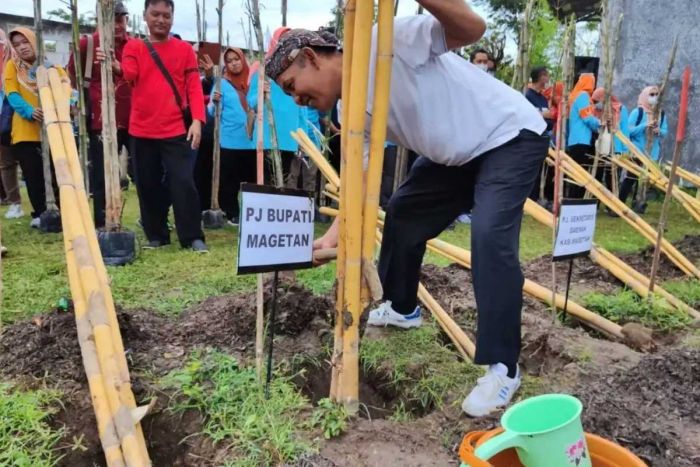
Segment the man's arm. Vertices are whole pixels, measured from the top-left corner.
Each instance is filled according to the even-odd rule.
[[[418,0],[416,1],[432,14],[442,25],[445,30],[445,38],[448,49],[456,49],[477,42],[483,35],[486,29],[486,24],[483,18],[474,12],[466,1],[462,0]]]

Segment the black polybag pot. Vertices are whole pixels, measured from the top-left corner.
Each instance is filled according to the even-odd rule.
[[[128,264],[134,261],[136,257],[136,236],[134,232],[128,231],[111,232],[99,230],[97,233],[98,242],[105,265],[112,266],[120,266]]]
[[[222,229],[225,225],[225,215],[223,211],[219,210],[207,210],[202,213],[203,228],[208,229]]]
[[[43,212],[40,216],[40,221],[39,230],[43,233],[58,233],[62,231],[62,228],[60,212],[57,210],[51,209]]]

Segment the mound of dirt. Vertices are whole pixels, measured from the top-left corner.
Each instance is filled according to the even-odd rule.
[[[637,366],[579,386],[573,393],[584,403],[584,426],[586,430],[610,439],[630,449],[653,466],[697,466],[700,461],[700,376],[700,350],[672,349],[661,353],[644,357]]]
[[[649,274],[653,257],[654,249],[652,245],[638,253],[619,256],[622,259],[635,269],[647,275]],[[697,264],[700,259],[700,236],[688,235],[679,241],[674,242],[674,246],[693,263]],[[659,265],[658,276],[662,281],[683,278],[684,274],[663,254],[661,254]]]
[[[215,347],[242,359],[253,358],[256,310],[254,293],[210,298],[174,319],[148,310],[118,310],[117,317],[130,368],[133,392],[139,404],[148,402],[155,393],[159,400],[154,410],[142,423],[153,465],[182,466],[222,465],[217,460],[223,450],[215,447],[203,436],[201,415],[193,410],[177,416],[165,410],[170,394],[163,394],[158,388],[150,386],[152,375],[159,376],[181,366],[189,353],[199,347]],[[46,384],[58,386],[65,394],[61,409],[50,421],[55,426],[64,428],[66,433],[61,450],[63,457],[59,465],[74,467],[105,465],[84,372],[73,312],[55,311],[5,327],[0,335],[0,375],[12,380],[25,382],[29,387]],[[329,329],[328,319],[334,303],[328,298],[317,296],[296,284],[283,282],[279,284],[276,326],[275,357],[281,359],[312,348],[315,355],[322,349],[321,339]],[[265,291],[266,315],[271,305],[271,289]]]

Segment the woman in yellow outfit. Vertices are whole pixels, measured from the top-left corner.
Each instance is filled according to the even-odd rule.
[[[41,149],[41,128],[43,113],[40,106],[36,79],[37,59],[37,47],[35,33],[28,28],[18,27],[9,32],[10,45],[14,53],[4,69],[4,88],[8,101],[14,110],[12,121],[10,156],[19,162],[26,184],[28,193],[33,209],[31,227],[39,228],[39,217],[46,209],[44,176]]]

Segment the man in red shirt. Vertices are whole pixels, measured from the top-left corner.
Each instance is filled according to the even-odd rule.
[[[100,62],[94,59],[90,64],[85,64],[88,56],[94,57],[96,49],[100,46],[99,32],[95,31],[90,37],[84,35],[80,41],[81,69],[85,78],[85,85],[87,89],[86,104],[88,112],[89,146],[89,168],[90,186],[93,196],[95,225],[98,229],[105,226],[105,201],[104,160],[102,138],[102,90]],[[133,179],[132,158],[128,130],[131,99],[131,88],[128,83],[123,77],[114,75],[118,148],[119,152],[125,147],[130,151],[128,170],[129,176]],[[115,47],[114,54],[118,61],[122,59],[124,49],[129,39],[127,31],[128,21],[128,11],[121,1],[115,3],[115,28],[114,35]],[[77,87],[75,64],[75,57],[71,54],[67,68],[73,87]]]
[[[176,229],[181,246],[201,253],[208,252],[201,226],[200,202],[193,175],[196,152],[200,142],[202,125],[205,120],[204,100],[195,53],[189,43],[170,36],[173,20],[174,0],[146,0],[144,16],[149,32],[148,39],[127,41],[121,61],[115,58],[113,64],[114,73],[132,84],[132,101],[129,125],[129,132],[133,142],[135,175],[143,227],[149,242],[145,248],[154,249],[170,243],[167,218],[171,199],[174,209]],[[104,59],[104,51],[98,50],[98,59]],[[168,187],[168,193],[164,190],[163,179]],[[192,121],[185,123],[190,112]],[[163,70],[156,60],[160,60]]]

